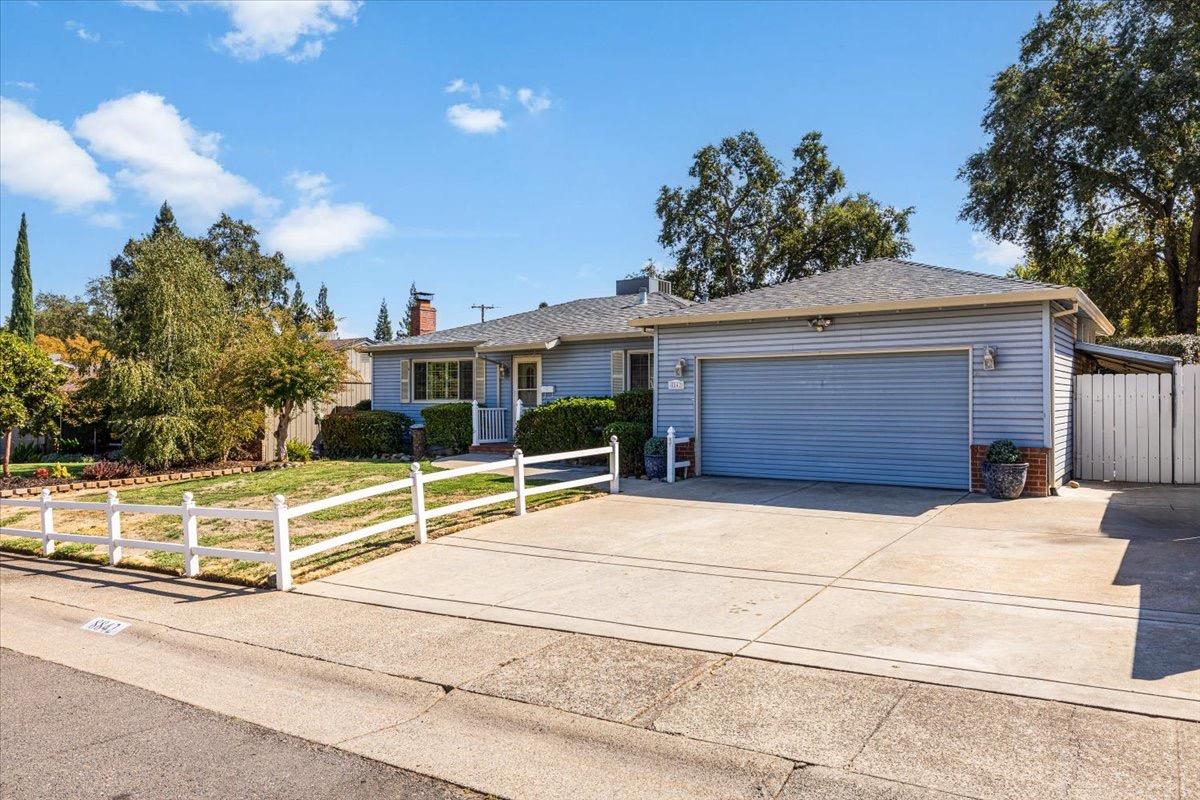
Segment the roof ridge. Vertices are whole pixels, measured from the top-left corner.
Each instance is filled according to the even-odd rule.
[[[1045,287],[1066,288],[1064,285],[1032,280],[1006,275],[999,275],[964,269],[930,264],[902,258],[879,258],[860,263],[866,264],[878,261],[889,261],[936,270],[998,280],[1015,283]]]

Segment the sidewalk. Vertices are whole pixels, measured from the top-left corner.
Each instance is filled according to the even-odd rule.
[[[6,557],[0,563],[0,645],[454,784],[503,797],[722,798],[1025,798],[1200,799],[1200,724],[820,669],[394,609],[311,596],[252,591],[69,563]],[[97,614],[133,623],[114,638],[83,631],[78,627]]]

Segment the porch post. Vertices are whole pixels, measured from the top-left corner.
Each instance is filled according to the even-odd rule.
[[[477,400],[472,400],[471,404],[472,412],[472,445],[480,445],[480,431],[479,408]]]

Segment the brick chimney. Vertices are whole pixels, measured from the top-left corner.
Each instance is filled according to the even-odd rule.
[[[436,310],[431,303],[432,294],[425,292],[415,292],[415,304],[409,321],[409,336],[418,336],[436,331]]]

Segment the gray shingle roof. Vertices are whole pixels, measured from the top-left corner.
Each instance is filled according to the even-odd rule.
[[[690,301],[663,293],[650,293],[646,305],[639,303],[640,295],[620,295],[576,300],[469,325],[434,332],[420,336],[407,337],[367,349],[401,349],[407,346],[424,346],[440,344],[488,347],[514,346],[548,342],[561,337],[619,334],[633,335],[638,332],[628,325],[631,319],[667,312],[676,312],[691,305]]]
[[[875,259],[837,270],[721,298],[702,304],[695,304],[684,310],[660,312],[659,316],[678,317],[736,312],[771,311],[793,308],[808,308],[863,303],[918,300],[957,296],[998,294],[1024,290],[1063,288],[1058,285],[934,266],[900,259]]]

